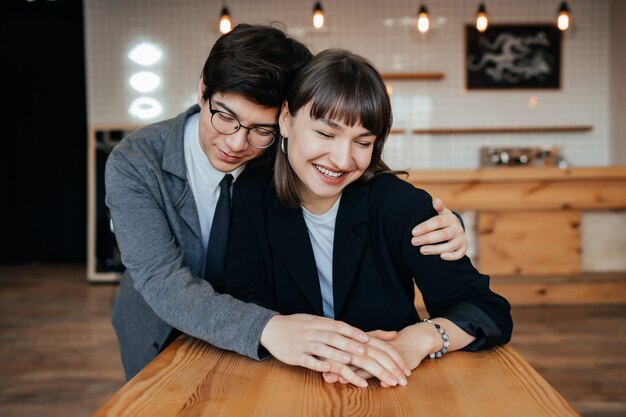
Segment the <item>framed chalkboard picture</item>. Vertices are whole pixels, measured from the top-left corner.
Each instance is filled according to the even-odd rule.
[[[561,32],[555,25],[524,24],[526,25],[490,25],[484,33],[478,32],[474,26],[468,25],[466,29],[466,89],[560,89],[561,57]]]

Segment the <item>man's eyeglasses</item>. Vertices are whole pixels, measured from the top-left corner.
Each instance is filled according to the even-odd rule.
[[[266,128],[258,127],[249,127],[242,125],[236,117],[229,113],[213,109],[209,98],[209,108],[211,115],[211,123],[216,130],[222,134],[231,135],[235,133],[241,128],[247,129],[246,138],[247,142],[252,146],[256,148],[262,149],[270,147],[276,139],[276,133],[273,131]]]

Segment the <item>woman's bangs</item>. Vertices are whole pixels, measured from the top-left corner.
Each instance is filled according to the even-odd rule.
[[[353,126],[358,123],[378,137],[384,128],[384,121],[380,111],[384,106],[384,101],[377,103],[379,95],[372,92],[365,93],[357,88],[353,90],[346,84],[340,85],[333,83],[319,86],[311,100],[310,116],[314,119],[320,119],[322,118],[339,121],[347,126]]]

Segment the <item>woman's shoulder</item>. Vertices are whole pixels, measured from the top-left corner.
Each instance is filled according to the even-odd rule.
[[[410,202],[414,205],[417,203],[427,203],[430,207],[432,203],[432,198],[429,193],[422,189],[417,188],[411,184],[392,173],[384,173],[376,176],[369,182],[370,186],[370,201],[383,205],[395,206],[401,202]]]
[[[400,178],[394,174],[388,173],[378,175],[369,182],[369,207],[370,215],[373,215],[380,219],[384,219],[385,222],[390,221],[394,223],[407,223],[416,224],[429,218],[437,214],[432,205],[432,198],[429,193],[416,187]]]

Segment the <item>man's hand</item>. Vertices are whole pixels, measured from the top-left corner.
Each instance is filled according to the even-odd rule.
[[[306,314],[296,314],[287,316],[274,316],[267,324],[261,335],[261,344],[277,359],[287,364],[300,366],[319,372],[332,372],[342,376],[345,380],[357,386],[366,387],[368,382],[357,374],[346,364],[353,363],[392,385],[398,384],[396,375],[401,375],[406,366],[396,349],[381,349],[378,342],[373,347],[365,346],[365,342],[371,342],[371,338],[362,331],[342,322]]]
[[[439,214],[426,221],[421,223],[414,228],[412,232],[413,236],[411,242],[414,246],[422,246],[419,251],[425,255],[438,255],[445,260],[457,260],[463,257],[466,253],[468,244],[464,229],[456,215],[446,208],[439,199],[433,199],[433,206]]]

